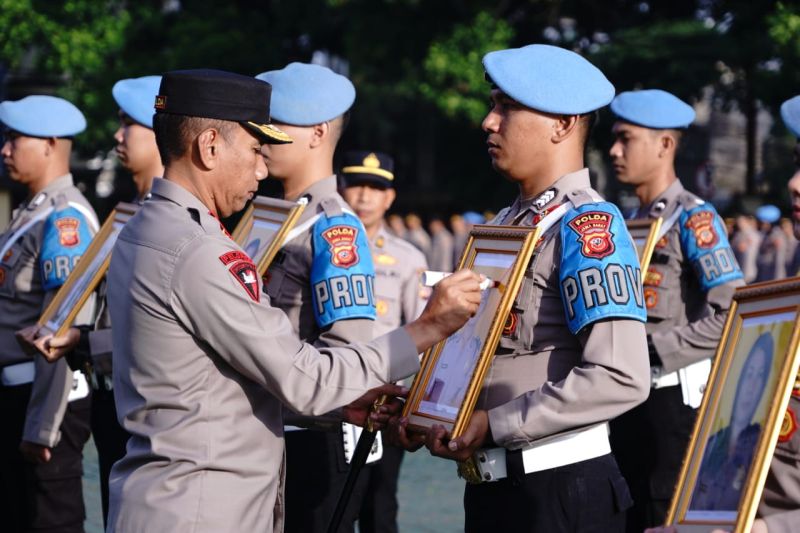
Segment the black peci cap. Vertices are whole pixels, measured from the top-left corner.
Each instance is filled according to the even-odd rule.
[[[271,85],[255,78],[218,70],[202,69],[167,72],[163,76],[155,102],[156,114],[165,113],[239,122],[243,126],[265,142],[275,144],[289,143],[293,140],[282,131],[270,124],[270,107]]]
[[[342,156],[340,173],[342,181],[345,187],[367,184],[382,188],[392,188],[394,180],[393,169],[394,165],[392,157],[380,152],[358,151],[348,151]]]

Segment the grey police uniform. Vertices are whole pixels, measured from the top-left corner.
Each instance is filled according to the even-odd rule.
[[[424,255],[410,243],[390,233],[382,226],[370,243],[375,267],[375,285],[376,311],[375,336],[382,335],[417,318],[425,306],[428,290],[421,285],[421,273],[428,268]]]
[[[316,182],[300,195],[309,201],[294,229],[268,269],[266,290],[273,306],[285,312],[291,325],[301,340],[319,347],[369,341],[374,338],[374,299],[371,294],[367,305],[358,305],[350,289],[352,282],[343,283],[338,296],[326,289],[328,305],[335,300],[337,308],[320,313],[319,289],[333,286],[332,282],[349,278],[355,266],[374,283],[374,271],[363,226],[337,191],[337,181],[335,175]],[[287,514],[286,530],[307,532],[324,531],[333,512],[347,469],[340,414],[333,413],[321,418],[299,417],[288,411],[286,416],[287,482],[286,494]],[[320,240],[322,232],[318,226],[326,220],[341,220],[353,230],[355,236],[340,243]],[[353,525],[365,484],[364,478],[355,489],[342,524],[345,531]],[[332,264],[336,259],[327,252],[328,245],[346,254],[355,254],[356,263],[350,266]],[[324,272],[326,266],[334,269],[329,273]],[[316,278],[314,271],[323,270]]]
[[[15,210],[10,226],[0,238],[0,363],[3,422],[2,484],[10,483],[2,493],[15,495],[11,500],[3,498],[10,511],[1,515],[8,517],[26,507],[26,503],[15,501],[27,492],[23,488],[24,478],[11,482],[20,471],[23,460],[17,449],[21,439],[53,448],[53,460],[43,465],[25,465],[31,471],[39,494],[52,492],[47,504],[51,512],[39,512],[34,523],[40,526],[64,525],[76,521],[81,524],[84,516],[80,482],[82,446],[88,438],[88,400],[81,400],[89,393],[84,380],[70,372],[65,361],[49,364],[42,356],[32,358],[24,353],[14,337],[15,331],[35,324],[58,288],[66,279],[98,228],[95,212],[73,183],[71,174],[56,179],[27,203]],[[62,485],[50,490],[55,472],[63,481]],[[70,393],[75,401],[68,406]],[[67,438],[61,438],[66,430]]]
[[[534,199],[518,199],[497,215],[490,224],[536,225],[557,206],[571,200],[573,208],[543,236],[527,269],[476,406],[487,411],[492,439],[502,449],[499,457],[494,450],[478,452],[476,463],[500,467],[482,474],[489,482],[467,485],[465,499],[466,531],[567,531],[596,522],[614,528],[632,502],[625,484],[609,451],[607,422],[646,399],[649,381],[642,298],[635,254],[617,209],[603,202],[590,185],[588,169],[562,176],[552,187]],[[585,296],[597,312],[610,302],[610,280],[600,281],[598,268],[615,269],[614,294],[625,306],[604,314],[603,320],[590,320],[580,327],[572,323]],[[597,241],[585,240],[582,252],[575,249],[593,219],[605,228]],[[602,258],[601,267],[586,268],[591,256]],[[561,450],[552,455],[551,439],[556,439]],[[598,254],[589,247],[598,245]],[[597,482],[585,485],[586,478]]]
[[[612,447],[633,494],[635,505],[628,515],[628,532],[663,523],[693,426],[695,414],[710,367],[709,359],[717,348],[735,289],[745,283],[726,236],[723,222],[712,206],[684,189],[677,179],[651,204],[640,209],[636,218],[663,218],[664,236],[656,243],[648,271],[643,277],[644,293],[648,316],[647,328],[653,368],[652,392],[646,402],[612,422]],[[643,455],[642,449],[651,451]]]
[[[350,402],[374,386],[404,377],[419,369],[415,347],[405,330],[397,330],[368,344],[318,350],[300,341],[285,314],[262,300],[261,285],[252,262],[196,197],[169,180],[155,179],[151,198],[124,227],[114,249],[108,276],[108,298],[113,324],[114,390],[122,424],[131,434],[126,455],[112,469],[109,531],[141,532],[160,531],[282,531],[283,507],[281,488],[284,470],[282,402],[297,412],[316,415]]]
[[[429,290],[421,285],[420,273],[428,268],[424,255],[412,244],[392,234],[382,225],[370,243],[375,267],[375,292],[377,319],[375,325],[375,335],[381,335],[416,319],[424,308]],[[398,478],[404,450],[384,443],[383,454],[379,462],[370,465],[360,476],[367,479],[364,499],[358,519],[360,533],[383,533],[396,532],[398,505],[396,496]]]
[[[800,523],[800,432],[797,427],[800,420],[800,376],[798,376],[784,418],[778,441],[770,467],[758,511],[758,515],[766,521],[769,533],[794,533]]]
[[[447,229],[443,228],[438,232],[431,235],[430,258],[429,264],[432,270],[449,272],[454,269],[453,262],[453,257],[455,253],[453,236]]]

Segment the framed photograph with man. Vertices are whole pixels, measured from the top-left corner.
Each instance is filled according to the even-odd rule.
[[[798,344],[800,337],[800,278],[786,280],[755,284],[737,290],[716,356],[690,444],[668,514],[667,523],[676,526],[680,532],[708,532],[718,529],[739,533],[750,532],[776,445],[781,434],[784,417],[800,364]]]
[[[658,234],[662,226],[663,219],[659,217],[655,219],[644,219],[630,220],[626,221],[627,228],[633,240],[640,262],[641,272],[647,272],[652,254],[656,243]]]
[[[77,315],[105,275],[110,262],[112,249],[122,228],[138,209],[140,205],[121,202],[114,209],[107,218],[87,249],[55,296],[39,319],[38,325],[46,332],[61,336],[71,327]]]
[[[256,196],[233,232],[232,237],[245,251],[257,267],[259,275],[263,275],[281,247],[288,239],[289,235],[307,204],[307,199],[301,198],[298,202],[293,202],[261,196]]]
[[[404,408],[404,416],[409,416],[409,429],[420,431],[439,423],[446,427],[454,438],[462,433],[469,420],[516,295],[520,287],[524,273],[540,235],[540,229],[512,226],[474,226],[458,268],[468,268],[491,279],[488,288],[483,291],[481,303],[476,314],[458,331],[426,352]]]

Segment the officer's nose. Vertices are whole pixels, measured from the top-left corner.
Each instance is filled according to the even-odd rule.
[[[124,139],[124,131],[123,133],[124,126],[120,125],[120,126],[115,132],[113,137],[118,144],[122,144]]]
[[[267,178],[269,173],[262,147],[261,153],[261,157],[258,157],[257,165],[256,170],[256,180],[260,181]]]
[[[2,157],[10,157],[11,153],[11,144],[10,140],[6,140],[3,144],[2,146],[2,150],[0,150],[0,155],[2,155]]]
[[[612,159],[616,159],[622,156],[622,150],[620,142],[617,139],[612,145],[609,150],[609,154]]]
[[[481,126],[484,131],[488,133],[493,133],[498,131],[498,127],[500,122],[499,116],[494,110],[490,110],[486,116],[483,120]]]

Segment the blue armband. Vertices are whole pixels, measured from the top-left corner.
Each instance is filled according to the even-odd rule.
[[[559,272],[561,294],[570,331],[575,334],[586,326],[599,320],[610,318],[624,318],[646,322],[646,311],[644,307],[640,265],[634,245],[625,225],[622,215],[614,205],[606,202],[583,204],[567,212],[561,220],[561,230],[562,254]]]
[[[717,286],[743,277],[730,246],[722,220],[710,204],[706,203],[688,211],[683,211],[679,220],[681,246],[688,261],[692,264],[701,288],[705,292]]]
[[[319,327],[323,328],[339,320],[354,318],[365,318],[374,320],[376,316],[374,300],[374,281],[375,273],[369,245],[363,225],[356,217],[348,213],[330,217],[323,214],[315,224],[312,231],[313,260],[310,275],[313,297],[314,313]]]
[[[92,238],[92,233],[84,215],[74,207],[66,207],[51,214],[44,222],[42,245],[39,258],[42,277],[42,284],[45,291],[51,290],[59,287],[64,283],[77,262],[89,246]]]

